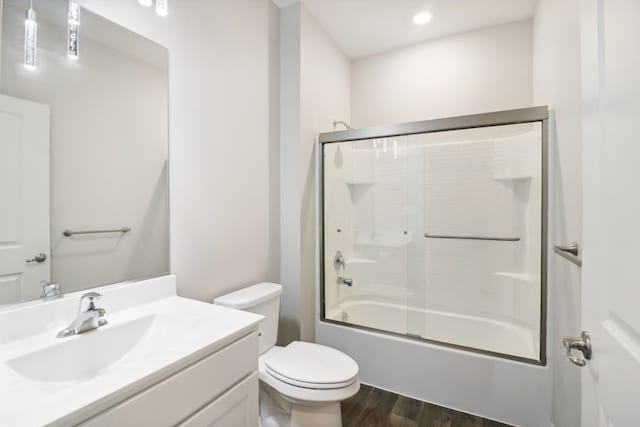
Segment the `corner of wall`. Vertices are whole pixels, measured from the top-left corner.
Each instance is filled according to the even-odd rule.
[[[300,133],[300,4],[296,4],[280,9],[279,58],[280,79],[279,84],[280,107],[279,111],[280,119],[280,238],[281,245],[280,254],[281,282],[283,286],[281,301],[278,343],[282,345],[299,338],[300,334],[299,312],[300,294],[299,288],[300,278],[300,241],[299,237],[300,221],[299,161],[300,153],[299,141]]]
[[[279,9],[271,0],[267,0],[268,4],[269,71],[269,180],[270,184],[269,211],[269,224],[270,244],[269,251],[271,259],[268,275],[268,280],[279,283],[281,282],[281,256],[280,191],[280,60],[280,14]]]

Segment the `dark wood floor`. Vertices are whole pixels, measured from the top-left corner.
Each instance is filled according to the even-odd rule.
[[[342,411],[343,427],[509,427],[508,425],[485,419],[409,398],[362,384],[360,391],[356,395],[342,403]]]

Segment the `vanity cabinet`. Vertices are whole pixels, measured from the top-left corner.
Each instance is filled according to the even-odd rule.
[[[106,410],[81,424],[84,427],[146,426],[175,426],[256,427],[258,423],[258,334],[253,332],[152,386],[132,397]]]
[[[258,373],[254,372],[247,378],[227,392],[215,400],[184,422],[180,424],[180,427],[207,427],[211,426],[224,427],[257,426],[258,402]]]

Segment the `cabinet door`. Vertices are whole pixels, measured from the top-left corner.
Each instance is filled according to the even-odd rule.
[[[230,390],[257,369],[258,334],[254,332],[226,347],[129,399],[113,407],[82,424],[81,427],[136,427],[141,426],[166,427],[173,426],[225,394],[225,390]]]
[[[180,427],[256,427],[258,424],[258,373],[254,372],[223,395],[215,400],[181,424]]]

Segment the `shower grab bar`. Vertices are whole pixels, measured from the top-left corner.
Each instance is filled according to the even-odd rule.
[[[62,232],[65,237],[70,237],[74,235],[98,234],[111,233],[121,233],[125,234],[133,230],[130,228],[125,226],[117,229],[88,230],[84,231],[75,231],[67,229]]]
[[[518,237],[495,237],[483,236],[461,235],[442,235],[425,233],[424,236],[425,238],[440,239],[446,239],[469,240],[494,241],[503,241],[516,242],[522,240]]]

